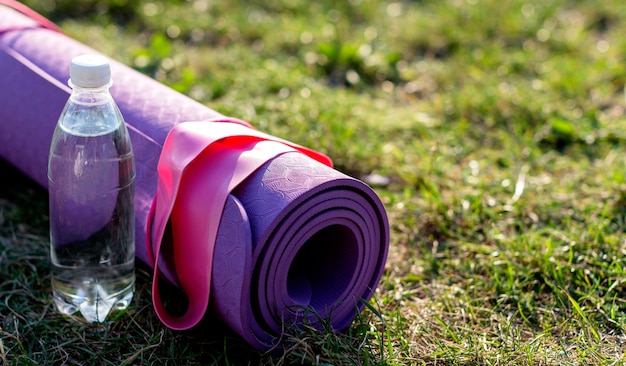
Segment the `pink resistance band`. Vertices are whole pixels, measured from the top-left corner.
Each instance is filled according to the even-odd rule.
[[[268,161],[283,153],[298,151],[330,167],[332,163],[328,157],[312,150],[248,128],[235,118],[209,122],[187,122],[175,125],[166,138],[158,165],[158,186],[151,214],[152,230],[147,229],[148,254],[154,267],[152,294],[155,310],[162,322],[172,329],[182,330],[190,328],[197,324],[205,314],[209,303],[213,257],[218,229],[227,197],[232,190],[251,174]],[[172,317],[164,308],[159,289],[159,257],[162,244],[177,243],[172,247],[177,279],[188,298],[189,305],[185,314],[180,317]],[[164,234],[169,221],[171,225],[172,238],[165,238]]]
[[[47,19],[23,4],[17,1],[13,0],[0,0],[0,5],[4,5],[14,9],[29,17],[31,19],[37,22],[39,27],[59,32],[62,32],[56,25]],[[14,30],[22,30],[28,28],[21,24],[13,24],[4,27],[0,27],[0,34]]]

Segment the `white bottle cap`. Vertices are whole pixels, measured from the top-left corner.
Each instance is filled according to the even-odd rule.
[[[110,65],[109,59],[101,55],[91,54],[84,54],[73,58],[70,65],[70,81],[72,85],[85,88],[96,88],[104,86],[110,83],[111,78]]]

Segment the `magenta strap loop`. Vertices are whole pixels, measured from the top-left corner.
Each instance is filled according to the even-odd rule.
[[[209,304],[213,256],[219,224],[226,199],[231,191],[264,163],[285,152],[299,151],[329,166],[333,165],[329,158],[314,151],[246,127],[235,120],[224,119],[219,122],[189,122],[175,125],[166,139],[158,166],[159,177],[157,191],[147,232],[154,235],[148,234],[148,253],[153,254],[154,273],[152,293],[155,310],[162,322],[171,328],[180,330],[191,328],[203,318]],[[169,221],[172,226],[172,238],[168,242],[173,244],[176,275],[180,285],[188,298],[189,306],[185,314],[180,317],[173,317],[164,308],[159,289],[159,259],[166,226]]]
[[[38,23],[40,27],[44,28],[58,32],[63,32],[56,25],[30,8],[19,2],[14,0],[0,0],[0,5],[4,5],[16,10],[22,13],[30,18],[34,20]],[[21,30],[34,27],[28,26],[15,25],[13,26],[8,26],[0,28],[0,34],[16,30]]]

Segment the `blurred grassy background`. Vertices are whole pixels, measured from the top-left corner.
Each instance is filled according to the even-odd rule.
[[[138,297],[132,310],[99,327],[65,321],[53,312],[48,299],[46,194],[20,177],[4,183],[0,200],[0,355],[5,364],[314,364],[537,365],[620,364],[624,363],[626,311],[624,239],[626,191],[624,91],[626,54],[626,4],[620,1],[380,0],[317,1],[289,0],[251,1],[46,0],[24,2],[59,24],[67,34],[228,115],[248,120],[262,130],[324,152],[332,157],[338,169],[371,183],[386,205],[392,226],[392,246],[384,277],[370,306],[346,333],[337,335],[306,330],[289,334],[285,349],[269,355],[253,351],[223,328],[176,332],[164,328],[153,314],[148,294],[149,274],[140,271]],[[2,172],[19,177],[9,166]]]

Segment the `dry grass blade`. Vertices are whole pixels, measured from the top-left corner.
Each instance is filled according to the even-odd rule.
[[[0,337],[0,357],[2,360],[4,366],[8,366],[9,365],[6,354],[2,337]],[[4,333],[3,332],[1,327],[0,330],[0,334]]]
[[[151,349],[156,348],[162,345],[163,341],[164,332],[162,330],[161,332],[160,337],[158,343],[147,346],[139,350],[121,363],[120,366],[124,366],[132,364],[132,363],[138,356],[147,351]]]

